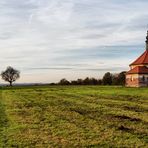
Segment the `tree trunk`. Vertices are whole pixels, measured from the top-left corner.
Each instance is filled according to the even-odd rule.
[[[12,81],[8,82],[10,83],[10,86],[12,86]]]

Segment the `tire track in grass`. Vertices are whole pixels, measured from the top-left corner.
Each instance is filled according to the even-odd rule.
[[[130,124],[137,125],[137,123],[140,123],[140,122],[146,125],[147,123],[143,121],[142,121],[142,119],[136,117],[139,115],[134,113],[133,109],[132,111],[129,111],[127,112],[127,111],[125,111],[123,109],[122,110],[120,106],[125,105],[126,102],[129,105],[130,104],[130,105],[135,105],[135,101],[134,104],[132,104],[132,102],[128,101],[125,102],[125,101],[122,101],[120,102],[120,100],[118,101],[117,100],[112,100],[111,99],[107,101],[111,101],[111,104],[113,104],[114,105],[114,103],[119,103],[118,106],[112,106],[110,109],[108,108],[108,110],[114,109],[113,108],[120,108],[118,109],[120,112],[116,115],[116,113],[115,112],[116,110],[114,110],[114,112],[112,112],[112,114],[113,115],[112,118],[116,118],[118,116],[121,117],[121,119],[120,120],[118,120],[119,123],[125,122],[126,123],[126,122]],[[93,103],[90,102],[89,103],[87,101],[84,100],[82,100],[86,102],[83,102],[81,103],[79,102],[81,100],[82,101],[81,99],[83,98],[87,100],[85,97],[85,96],[83,96],[81,98],[80,97],[77,98],[77,95],[71,94],[71,95],[68,94],[68,96],[66,96],[66,93],[61,96],[64,96],[64,98],[61,98],[64,99],[66,101],[67,100],[67,101],[70,101],[71,100],[71,101],[74,101],[74,100],[71,100],[71,98],[70,97],[72,97],[72,99],[77,98],[76,100],[80,103],[79,105],[82,105],[83,104],[83,105],[86,105],[88,103],[87,109],[89,110],[89,112],[87,112],[87,110],[85,110],[85,108],[84,109],[82,109],[82,106],[79,108],[79,110],[77,110],[78,108],[76,108],[74,107],[73,111],[75,111],[78,112],[80,114],[88,117],[89,119],[88,114],[89,114],[89,112],[91,112],[91,110],[92,108],[89,108],[90,106],[89,106],[89,103],[90,103],[90,105],[93,105],[94,104],[94,102]],[[139,133],[139,135],[136,134],[134,133],[131,133],[133,135],[137,136],[140,140],[143,140],[143,136],[146,136],[146,134],[145,134],[146,131],[144,133],[139,131],[138,129],[136,130],[137,126],[135,126],[135,128],[134,128],[135,132]],[[132,113],[134,113],[135,114],[135,117],[132,116]],[[126,119],[126,121],[124,120],[124,117],[127,117],[125,118]],[[107,100],[106,101],[104,99],[102,101],[105,101],[106,102]],[[142,110],[147,112],[147,110]],[[93,118],[94,120],[96,120],[96,118]],[[129,112],[130,113],[129,115],[127,113]],[[123,120],[122,120],[122,117],[123,117]],[[113,120],[111,120],[113,122],[114,119]],[[80,98],[80,100],[78,98]],[[95,103],[97,105],[97,103]],[[126,116],[126,114],[128,115]],[[96,113],[96,112],[93,112]],[[119,125],[120,126],[120,124]],[[67,99],[66,98],[67,98]],[[66,99],[66,100],[65,99]],[[75,103],[76,103],[76,102]],[[77,104],[78,105],[78,104]],[[104,105],[104,104],[103,104]],[[117,104],[116,104],[117,105]],[[105,111],[105,110],[104,110]],[[125,115],[124,115],[125,114]],[[103,117],[103,116],[102,117]],[[116,120],[117,121],[117,120]],[[118,126],[117,126],[118,127]],[[141,129],[142,130],[142,129]],[[144,129],[143,129],[144,130]],[[140,136],[139,135],[140,135]],[[146,142],[146,141],[145,142]]]
[[[84,96],[79,97],[76,95],[72,95],[72,94],[67,96],[67,94],[61,94],[63,95],[58,94],[56,94],[61,96],[59,97],[62,97],[62,99],[60,98],[59,100],[58,97],[59,96],[56,96],[57,98],[56,99],[54,95],[53,97],[50,93],[50,95],[44,94],[42,94],[42,97],[48,98],[51,97],[55,99],[57,100],[55,100],[53,101],[53,105],[59,106],[63,104],[64,106],[66,102],[67,104],[67,102],[77,106],[79,105],[83,105],[82,104],[87,106],[87,109],[91,110],[92,107],[98,108],[99,106],[99,109],[103,108],[107,110],[111,109],[113,112],[113,110],[115,111],[119,111],[123,113],[123,112],[126,113],[127,111],[122,109],[122,107],[119,107],[123,105],[124,102],[125,104],[124,100],[123,103],[121,100],[121,102],[116,100],[117,101],[113,100],[108,100],[112,103],[107,104],[103,102],[107,100],[103,99],[104,100],[100,99],[100,101],[103,103],[99,104],[101,103],[98,104],[98,102],[94,102],[94,100],[91,104],[90,100],[87,99],[89,97],[85,97],[86,102],[85,100],[85,103],[83,100]],[[135,112],[132,111],[128,111],[130,114]],[[119,104],[115,104],[113,103],[118,103],[119,102]],[[132,104],[130,101],[129,103],[132,105]],[[112,104],[110,107],[109,104]],[[52,103],[51,101],[50,99],[50,103]],[[37,92],[34,93],[38,94]],[[105,110],[101,110],[104,111],[105,113]],[[125,102],[128,103],[128,101]],[[88,107],[91,106],[91,108]]]
[[[122,112],[123,115],[123,113],[132,115],[137,116],[141,118],[144,118],[144,115],[148,114],[147,113],[146,104],[145,106],[140,105],[141,107],[141,111],[143,107],[143,111],[144,112],[138,113],[140,112],[134,112],[134,110],[128,110],[124,108],[125,105],[130,107],[131,106],[135,107],[136,106],[135,102],[128,101],[124,101],[108,99],[107,100],[103,98],[104,99],[99,98],[97,101],[96,98],[94,98],[87,96],[78,96],[74,94],[69,95],[68,93],[68,96],[65,92],[65,94],[58,94],[58,95],[63,98],[61,99],[63,100],[74,103],[78,105],[86,105],[88,110],[90,108],[93,108],[98,109],[103,112],[109,112],[107,111],[111,112],[109,111],[116,112]],[[92,102],[91,100],[92,98]]]
[[[83,98],[80,98],[80,100],[77,99],[77,101],[75,100],[73,100],[73,96],[74,98],[76,97],[72,95],[72,101],[70,95],[68,95],[68,100],[66,97],[65,99],[66,95],[65,93],[64,96],[64,98],[61,98],[63,99],[58,101],[61,103],[62,106],[62,102],[64,106],[67,100],[68,103],[70,100],[71,104],[75,104],[75,106],[79,106],[80,104],[81,108],[83,107],[82,104],[84,105],[88,105],[86,106],[87,110],[90,110],[91,112],[92,108],[93,107],[89,107],[89,104],[90,103],[90,105],[93,105],[94,103],[95,102],[91,103],[89,101],[89,103],[88,104],[86,100],[84,103],[81,99]],[[114,104],[113,103],[113,102],[119,103],[118,101],[116,100],[117,101],[111,100],[109,101],[113,101],[112,104],[114,105],[111,107],[116,108],[118,108],[119,111],[120,109],[123,115],[122,115],[124,118],[125,114],[124,116],[123,111],[121,107],[119,106],[122,105],[120,106],[124,105],[122,103],[130,103],[131,106],[131,102],[126,101],[124,102],[125,101],[120,102],[120,104],[118,104],[118,106]],[[139,122],[137,121],[143,121],[141,119],[137,118],[136,119],[136,121],[135,118],[133,117],[128,117],[132,120],[130,121],[135,121]],[[82,113],[86,111],[82,110],[81,110],[76,112],[80,113],[78,114],[84,114]],[[134,113],[132,112],[134,111],[129,111],[130,114]],[[103,105],[107,106],[106,105],[106,104],[103,103]],[[57,101],[57,105],[60,105],[58,103]],[[124,111],[126,115],[126,113],[128,112]],[[78,100],[79,102],[80,103],[77,102]],[[96,104],[98,107],[97,103]],[[74,110],[76,111],[76,109]],[[104,102],[104,99],[103,100]]]
[[[121,108],[120,106],[121,104],[121,106],[125,104],[124,100],[123,102],[122,100],[119,105],[118,103],[119,106],[112,106],[111,108],[116,108],[118,107],[119,109],[118,109],[119,111],[117,115],[116,116],[115,109],[111,116],[113,117],[111,118],[115,118],[114,119],[110,121],[114,122],[113,121],[116,117],[120,116],[118,117],[121,117],[121,120],[117,121],[120,123],[122,123],[124,120],[125,124],[126,122],[134,125],[138,125],[136,124],[139,123],[141,124],[142,123],[146,125],[148,123],[144,121],[141,121],[143,120],[139,118],[140,116],[137,118],[138,114],[136,112],[136,115],[132,109],[132,111],[128,111],[128,112],[121,109],[119,108]],[[84,115],[88,117],[89,112],[86,111],[88,110],[83,109],[82,110],[82,105],[80,110],[80,107],[78,111],[76,108],[72,110],[78,112],[79,114]],[[143,132],[139,132],[139,134],[142,136],[138,136],[142,141],[142,137],[145,136],[145,132],[143,135]],[[133,104],[129,101],[126,101],[127,104],[128,102],[131,106]],[[93,109],[88,107],[89,105],[87,107],[87,109],[89,108],[90,113],[91,111],[91,109]],[[87,102],[86,104],[87,100],[85,103],[83,101],[83,105],[85,104],[86,106]],[[72,95],[72,99],[74,97],[75,99],[75,95]],[[117,100],[115,101],[114,99],[112,103],[114,102],[118,102]],[[124,117],[126,117],[126,121],[125,123]],[[70,101],[70,99],[69,97],[67,101]],[[90,105],[93,105],[93,103],[90,103]],[[133,114],[135,117],[132,116],[132,112]],[[137,132],[138,133],[138,130],[135,129]],[[142,110],[145,111],[147,112],[147,110]],[[92,119],[96,120],[95,118]],[[122,116],[123,117],[123,121],[122,118]],[[66,98],[66,93],[65,96]],[[66,101],[64,98],[63,99]],[[129,112],[130,114],[127,113]],[[135,133],[130,133],[133,134]],[[110,101],[112,101],[111,99]],[[96,113],[95,111],[94,113]],[[135,106],[135,103],[134,104]],[[136,126],[135,127],[136,129]]]
[[[8,120],[7,115],[5,111],[5,106],[3,100],[2,90],[0,90],[0,147],[5,147],[5,143],[7,142],[7,136],[5,132],[7,128],[9,125],[8,124]]]
[[[61,104],[65,105],[65,102],[68,103],[66,102],[71,103],[77,105],[87,105],[87,109],[89,109],[88,105],[89,106],[91,106],[90,110],[93,107],[97,108],[100,107],[98,108],[102,107],[100,108],[106,107],[107,110],[109,110],[109,108],[115,111],[120,111],[121,109],[121,112],[125,112],[126,113],[128,111],[129,112],[130,114],[133,113],[135,112],[132,110],[131,111],[125,110],[121,107],[119,106],[124,106],[125,104],[123,103],[127,103],[128,107],[130,103],[131,107],[132,105],[136,105],[134,104],[136,103],[132,104],[132,102],[128,101],[130,102],[126,101],[127,102],[122,101],[124,102],[120,101],[122,102],[115,100],[111,100],[110,98],[108,105],[105,99],[101,100],[103,99],[97,99],[100,100],[99,105],[98,102],[94,101],[96,102],[93,101],[92,104],[88,98],[90,97],[85,97],[85,103],[83,100],[84,96],[78,97],[78,96],[73,94],[72,96],[72,94],[67,96],[67,94],[63,94],[59,97],[63,96],[62,99],[55,98],[55,96],[51,96],[51,93],[50,95],[44,94],[42,94],[42,97],[49,98],[47,97],[51,97],[57,100],[55,101],[54,99],[53,104],[53,105],[55,104],[56,106],[63,105]],[[96,99],[97,98],[92,98],[93,100]],[[38,94],[37,92],[34,93]],[[56,94],[59,95],[61,94]],[[100,104],[101,102],[101,106]],[[74,98],[76,99],[73,99]],[[51,101],[50,102],[51,104]]]

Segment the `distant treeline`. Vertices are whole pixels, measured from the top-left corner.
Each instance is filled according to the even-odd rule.
[[[69,81],[66,79],[65,78],[60,80],[61,81],[56,84],[59,85],[125,85],[125,74],[126,72],[124,71],[122,72],[117,74],[113,74],[109,72],[105,73],[102,79],[90,78],[88,77],[84,79],[80,79]]]

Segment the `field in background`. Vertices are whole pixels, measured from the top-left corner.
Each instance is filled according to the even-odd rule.
[[[4,89],[0,90],[1,95],[0,102],[0,147],[41,147],[63,147],[70,148],[75,147],[79,148],[84,147],[148,147],[148,88],[133,88],[111,87],[87,86],[53,86],[45,87],[31,87]]]

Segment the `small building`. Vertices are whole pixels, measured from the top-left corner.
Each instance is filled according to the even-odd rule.
[[[130,70],[126,73],[126,86],[129,87],[148,87],[148,33],[147,31],[146,44],[146,48],[145,52],[132,63],[128,66],[130,66]]]

